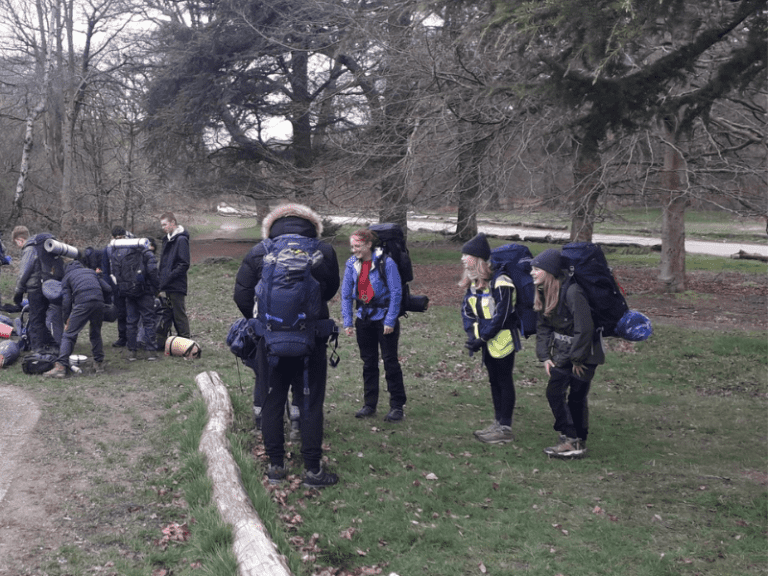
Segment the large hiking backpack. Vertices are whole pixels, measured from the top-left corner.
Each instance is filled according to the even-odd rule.
[[[569,269],[569,275],[564,284],[563,290],[567,290],[572,282],[576,282],[583,290],[589,303],[595,328],[605,337],[616,336],[616,327],[624,315],[629,311],[629,307],[600,247],[596,244],[589,242],[577,242],[564,245],[562,249],[563,266]]]
[[[257,304],[256,316],[263,330],[268,355],[274,357],[307,357],[314,349],[317,325],[322,309],[322,299],[320,283],[311,275],[312,268],[321,263],[323,256],[318,248],[319,240],[293,234],[286,234],[273,239],[266,239],[262,241],[267,254],[263,258],[261,278],[255,289]]]
[[[142,244],[136,244],[132,246],[113,246],[110,264],[111,274],[121,296],[136,297],[141,296],[147,292],[148,275],[145,271],[144,262],[144,253],[147,248]]]
[[[30,239],[30,245],[35,247],[36,252],[40,266],[41,274],[41,282],[48,280],[61,280],[64,275],[64,264],[60,254],[49,251],[45,249],[45,244],[47,240],[56,240],[50,233],[41,233],[34,236]]]
[[[530,274],[532,255],[528,247],[520,244],[510,243],[496,248],[491,251],[490,262],[495,274],[503,273],[510,277],[515,286],[516,294],[515,312],[519,323],[518,326],[522,335],[527,338],[531,335],[536,333],[537,315],[533,308],[535,293],[535,287]]]
[[[427,310],[429,302],[428,295],[411,295],[409,284],[414,279],[412,263],[401,226],[395,223],[370,224],[369,229],[377,235],[383,253],[394,261],[397,266],[402,286],[402,295],[399,316],[406,316],[408,312],[423,312]],[[385,268],[382,264],[380,270],[384,273]]]
[[[330,338],[337,343],[338,330],[333,319],[320,319],[322,312],[322,296],[320,284],[311,274],[313,268],[322,262],[323,256],[319,248],[320,240],[293,234],[285,234],[273,239],[262,240],[266,253],[263,258],[261,278],[255,288],[256,304],[256,336],[263,339],[267,356],[268,370],[273,370],[280,358],[288,357],[303,362],[303,389],[305,410],[309,411],[309,358],[315,348],[317,338]],[[339,360],[332,356],[331,365],[335,367]]]

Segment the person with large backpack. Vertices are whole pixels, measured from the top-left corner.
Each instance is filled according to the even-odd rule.
[[[463,275],[458,285],[466,290],[462,306],[462,319],[467,338],[466,347],[471,353],[481,352],[483,362],[488,372],[495,418],[488,427],[475,431],[474,435],[479,441],[489,444],[504,444],[514,440],[511,427],[516,399],[513,375],[516,347],[519,337],[515,334],[519,329],[519,322],[515,313],[516,289],[514,282],[503,268],[494,271],[489,262],[492,250],[484,234],[480,233],[463,245],[462,250]]]
[[[390,408],[383,420],[393,422],[401,421],[404,417],[404,408],[407,398],[398,353],[400,326],[399,317],[402,294],[402,284],[397,264],[377,246],[378,236],[369,229],[359,229],[350,236],[351,257],[347,260],[342,285],[341,308],[345,332],[349,336],[355,334],[363,363],[364,404],[354,415],[358,418],[367,418],[376,414],[379,392],[379,348],[383,362]],[[357,311],[353,313],[353,303],[357,303]]]
[[[536,345],[536,354],[539,361],[543,362],[546,373],[549,378],[546,395],[555,420],[554,429],[559,435],[556,445],[543,449],[547,456],[564,459],[580,458],[586,455],[586,442],[589,428],[588,395],[597,366],[604,363],[605,357],[599,333],[596,331],[589,302],[582,287],[576,282],[567,282],[560,251],[548,248],[533,258],[531,274],[536,288],[534,307],[538,314]]]
[[[45,250],[45,241],[54,237],[48,233],[42,233],[31,236],[28,228],[24,226],[16,226],[12,232],[12,242],[22,249],[18,276],[15,288],[14,303],[20,307],[26,292],[29,305],[28,331],[31,349],[36,352],[58,351],[58,344],[48,327],[46,321],[50,303],[43,293],[43,283],[47,280],[62,280],[64,273],[63,262],[61,257]],[[60,317],[54,324],[60,323]]]
[[[128,349],[128,362],[138,360],[138,336],[140,323],[148,327],[154,326],[154,299],[159,290],[157,262],[153,253],[149,248],[149,242],[145,239],[121,239],[111,241],[109,254],[111,278],[121,297],[125,297],[126,315],[126,345]],[[151,361],[158,360],[154,329],[146,330],[145,359]]]
[[[117,348],[124,348],[127,344],[126,320],[127,316],[125,295],[120,294],[119,290],[112,280],[111,265],[112,253],[115,249],[111,242],[102,250],[102,259],[100,268],[105,278],[112,288],[112,299],[116,312],[116,321],[117,325],[118,339],[112,343],[112,347]],[[134,238],[134,235],[121,226],[114,226],[111,232],[112,240],[130,239]]]
[[[328,362],[327,345],[330,334],[322,331],[320,327],[336,326],[330,318],[328,303],[335,295],[340,285],[338,259],[331,244],[321,241],[323,226],[320,216],[307,206],[289,202],[273,209],[262,221],[262,241],[255,245],[244,258],[238,271],[234,291],[234,300],[244,318],[255,318],[261,330],[253,366],[255,374],[254,403],[259,410],[265,451],[270,463],[266,474],[271,484],[279,484],[286,476],[285,459],[285,440],[283,416],[289,392],[294,383],[294,399],[300,408],[301,451],[305,469],[303,486],[321,488],[338,483],[338,476],[322,468],[323,413]]]

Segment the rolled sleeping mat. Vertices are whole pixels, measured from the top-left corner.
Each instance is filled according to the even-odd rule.
[[[187,359],[192,358],[201,358],[201,350],[199,345],[193,340],[176,336],[178,337],[169,337],[165,343],[165,356],[176,356],[183,357]]]
[[[50,253],[75,259],[80,257],[80,252],[78,248],[72,246],[51,238],[50,238],[45,241],[44,246],[45,250]]]
[[[42,288],[43,294],[48,301],[57,303],[61,301],[62,292],[61,281],[53,279],[49,279],[42,283]]]
[[[20,357],[20,348],[18,343],[13,340],[6,340],[1,342],[0,343],[0,367],[5,367],[14,363]]]
[[[10,338],[13,333],[14,329],[12,325],[1,323],[0,324],[0,338]]]
[[[148,238],[125,238],[123,239],[114,239],[110,241],[109,246],[116,248],[124,248],[141,247],[145,249],[150,249],[150,242]]]

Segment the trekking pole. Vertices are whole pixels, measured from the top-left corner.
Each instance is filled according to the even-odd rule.
[[[245,394],[242,384],[241,376],[239,366],[239,360],[237,356],[235,356],[236,364],[238,375],[238,379],[239,387],[241,391],[242,394]]]

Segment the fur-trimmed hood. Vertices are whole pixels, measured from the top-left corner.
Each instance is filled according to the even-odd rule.
[[[273,225],[277,220],[288,217],[294,217],[309,221],[316,232],[316,237],[321,238],[323,231],[323,225],[320,215],[307,206],[295,203],[286,203],[275,208],[263,219],[262,226],[262,238],[270,238]]]

